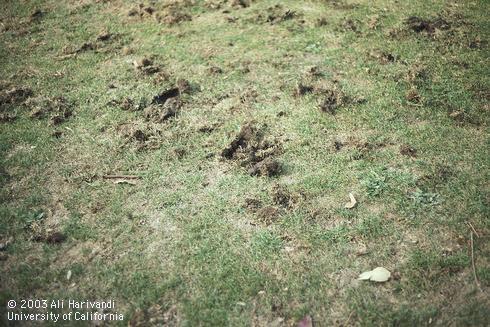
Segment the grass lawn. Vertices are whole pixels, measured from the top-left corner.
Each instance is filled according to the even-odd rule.
[[[0,2],[0,307],[1,325],[15,325],[8,312],[41,313],[46,308],[8,309],[8,300],[37,299],[112,300],[123,321],[105,321],[112,326],[337,326],[490,326],[489,113],[490,88],[489,1],[291,0],[169,0],[142,2],[123,0],[21,0]],[[361,281],[358,275],[377,267],[384,267],[392,274],[387,282]],[[90,321],[70,320],[61,324],[87,326]],[[47,310],[61,314],[71,312],[65,307]],[[349,193],[356,199],[349,207]]]

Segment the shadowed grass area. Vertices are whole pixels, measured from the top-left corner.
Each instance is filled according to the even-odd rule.
[[[293,326],[309,315],[316,325],[487,325],[489,274],[488,218],[488,111],[489,87],[487,2],[413,1],[224,1],[161,1],[138,4],[131,1],[52,1],[4,2],[0,16],[0,242],[6,244],[0,253],[0,296],[2,319],[8,325],[6,301],[28,298],[93,300],[113,299],[124,320],[119,325]],[[391,271],[391,280],[381,284],[357,281],[359,274],[379,266]],[[354,194],[358,206],[348,210],[349,192]]]

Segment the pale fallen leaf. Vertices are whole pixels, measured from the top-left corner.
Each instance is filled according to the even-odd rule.
[[[370,280],[373,281],[380,282],[384,282],[389,280],[391,275],[390,271],[383,267],[376,267],[372,272]]]
[[[346,203],[344,207],[347,209],[351,209],[355,207],[357,204],[357,202],[353,194],[349,192],[350,202]]]
[[[361,280],[369,280],[371,278],[372,272],[373,271],[367,271],[360,274],[358,279]]]
[[[366,271],[359,275],[358,280],[368,280],[378,282],[385,282],[389,280],[391,276],[391,274],[386,268],[382,267],[378,267],[370,271]]]
[[[70,270],[68,270],[66,277],[67,280],[70,280],[72,275],[72,271]]]
[[[311,327],[313,326],[312,321],[312,319],[310,315],[306,315],[300,322],[299,320],[297,327]]]

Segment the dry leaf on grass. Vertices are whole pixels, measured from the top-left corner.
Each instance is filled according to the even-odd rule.
[[[360,280],[368,280],[378,282],[385,282],[389,280],[391,275],[391,274],[386,268],[382,267],[378,267],[371,271],[368,271],[361,273],[358,278]]]
[[[357,202],[353,194],[349,192],[350,202],[346,203],[344,207],[347,209],[351,209],[355,207],[357,204]]]

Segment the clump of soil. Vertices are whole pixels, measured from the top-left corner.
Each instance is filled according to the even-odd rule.
[[[191,83],[184,79],[179,79],[176,84],[176,87],[170,88],[155,96],[152,101],[150,106],[145,109],[144,115],[147,120],[151,120],[158,123],[161,123],[177,115],[182,106],[181,95],[186,93],[190,93],[192,89]]]
[[[272,190],[272,201],[277,205],[282,207],[286,209],[290,209],[297,205],[300,201],[303,196],[299,193],[289,191],[286,187],[276,184]]]
[[[15,121],[17,119],[17,115],[14,113],[0,113],[0,122],[4,123],[9,122]]]
[[[125,140],[125,144],[131,143],[135,145],[137,152],[148,148],[153,149],[158,148],[159,146],[158,142],[155,141],[158,139],[153,136],[157,136],[159,131],[151,128],[150,126],[142,125],[137,125],[130,123],[126,124],[118,125],[117,129]]]
[[[255,22],[270,23],[271,25],[278,24],[284,21],[294,19],[299,15],[297,13],[288,9],[284,9],[282,5],[278,4],[276,6],[270,7],[264,12],[268,13],[265,15],[261,12],[257,14],[255,18]]]
[[[255,212],[263,206],[261,205],[263,205],[261,200],[254,198],[246,198],[244,207],[254,212]]]
[[[357,33],[358,31],[358,22],[355,21],[351,19],[347,19],[341,24],[341,28],[346,31],[351,31]]]
[[[392,54],[387,52],[381,51],[373,51],[369,53],[371,57],[376,59],[382,64],[386,64],[393,63],[399,60],[398,56]]]
[[[280,213],[281,213],[279,208],[272,206],[266,206],[259,210],[258,210],[256,215],[258,220],[261,222],[266,223],[264,224],[269,225],[277,221],[280,217]]]
[[[265,158],[265,159],[256,163],[250,168],[249,167],[248,173],[252,176],[266,176],[270,177],[278,175],[280,173],[281,169],[280,163],[276,160],[272,158]]]
[[[137,71],[142,73],[148,75],[154,74],[160,71],[160,67],[158,65],[154,65],[151,59],[145,58],[141,58],[136,60],[133,62],[133,65]]]
[[[181,108],[182,104],[179,96],[175,96],[177,97],[172,97],[168,98],[162,103],[154,102],[144,110],[144,116],[147,120],[152,121],[158,123],[162,123],[176,116]]]
[[[138,111],[144,109],[147,105],[147,101],[145,98],[141,98],[138,102],[129,97],[125,97],[121,100],[117,99],[111,100],[108,104],[108,105],[115,106],[125,111]]]
[[[177,79],[176,85],[178,89],[180,94],[182,94],[191,93],[193,90],[193,88],[191,84],[188,80],[183,79],[179,79],[178,81]]]
[[[405,144],[400,146],[400,154],[411,157],[416,157],[417,151],[417,150],[409,145],[408,145]]]
[[[331,114],[335,114],[337,109],[345,103],[345,97],[343,93],[334,89],[329,89],[324,91],[324,95],[323,99],[322,99],[319,107],[322,112]]]
[[[45,232],[34,236],[34,241],[39,242],[44,242],[50,244],[58,244],[62,243],[66,241],[66,236],[62,233],[58,231],[47,231]]]
[[[20,103],[34,94],[31,89],[22,87],[20,88],[15,87],[5,90],[3,89],[10,85],[7,83],[1,83],[0,88],[0,122],[11,122],[18,118],[13,105]]]
[[[19,103],[32,96],[33,94],[32,90],[28,88],[22,87],[18,87],[20,88],[15,87],[7,90],[4,90],[0,91],[0,109],[1,109],[6,105],[14,104]]]
[[[254,126],[253,123],[248,123],[243,125],[239,133],[228,146],[222,151],[221,156],[228,160],[234,160],[240,162],[240,165],[247,168],[249,174],[253,176],[275,176],[279,174],[281,169],[281,165],[273,156],[278,153],[279,148],[277,144],[264,139],[263,132]]]
[[[295,88],[293,94],[295,97],[299,97],[305,95],[305,94],[313,92],[314,88],[310,85],[306,85],[302,83],[298,83]]]
[[[208,72],[213,75],[215,75],[223,73],[223,70],[219,67],[215,66],[211,66],[213,67],[208,68]]]
[[[416,104],[420,103],[421,99],[422,99],[420,95],[417,90],[418,89],[412,88],[411,89],[407,91],[406,96],[405,95],[406,100],[412,103]]]
[[[184,12],[180,9],[176,7],[170,7],[163,11],[156,14],[156,18],[158,22],[163,23],[167,25],[175,25],[185,21],[191,21],[192,17],[188,14]]]
[[[110,42],[120,39],[117,34],[113,34],[105,31],[100,33],[100,34],[96,36],[94,41],[88,41],[81,44],[80,46],[68,45],[63,48],[61,52],[61,56],[58,58],[64,59],[71,58],[81,53],[89,51],[111,51],[114,49],[105,49]],[[121,45],[117,46],[120,48]]]
[[[417,33],[425,32],[429,35],[433,35],[437,30],[446,30],[450,28],[449,23],[445,20],[439,17],[434,19],[423,19],[419,17],[415,16],[410,16],[405,22],[409,29],[410,29]]]
[[[250,5],[250,1],[248,0],[231,0],[230,4],[232,7],[245,8],[249,7]]]
[[[64,122],[70,118],[73,114],[72,106],[64,97],[60,96],[60,97],[51,98],[47,98],[41,97],[30,99],[24,104],[31,109],[29,116],[36,119],[43,119],[49,117],[50,121],[52,125],[58,125]]]

